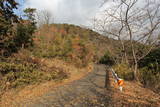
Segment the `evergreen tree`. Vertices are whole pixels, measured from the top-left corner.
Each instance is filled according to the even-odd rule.
[[[13,24],[18,22],[18,17],[15,13],[14,15],[14,9],[17,9],[18,3],[14,0],[0,0],[0,55],[4,55],[4,53],[11,51],[12,51],[13,47],[13,36],[14,32],[13,28]]]
[[[15,15],[13,10],[16,9],[17,9],[18,3],[14,0],[0,0],[0,39],[2,39],[2,37],[8,35],[6,34],[10,33],[9,31],[12,27],[13,23],[18,21],[18,19],[17,15]]]

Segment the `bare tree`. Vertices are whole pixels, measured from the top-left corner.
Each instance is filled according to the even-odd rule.
[[[39,12],[38,10],[36,14],[37,18],[37,23],[39,27],[43,25],[49,25],[51,23],[51,19],[53,21],[53,19],[52,15],[49,11],[45,10],[39,10]],[[52,23],[53,23],[53,22],[52,22]]]
[[[52,16],[50,12],[45,10],[43,11],[42,12],[44,19],[44,23],[48,25],[49,23],[50,25],[51,18]]]
[[[132,60],[134,69],[134,73],[135,79],[137,79],[137,75],[138,61],[146,56],[153,48],[157,42],[159,33],[158,29],[160,28],[160,4],[159,0],[111,0],[107,0],[109,1],[113,1],[109,3],[111,3],[112,7],[107,8],[104,12],[102,18],[102,16],[98,19],[97,20],[97,27],[96,29],[106,34],[106,35],[110,35],[111,37],[119,40],[121,44],[122,56],[121,54],[123,61],[125,58],[126,63],[128,62],[129,58],[127,57],[126,42],[124,41],[129,41],[129,43],[127,42],[127,45],[130,46],[131,51],[132,55]],[[138,54],[139,50],[136,49],[136,43],[140,43],[149,47],[146,52],[140,55]]]

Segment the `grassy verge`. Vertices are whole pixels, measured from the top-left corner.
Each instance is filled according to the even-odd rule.
[[[56,63],[51,63],[51,61],[48,65],[47,61],[43,61],[48,59],[42,59],[34,57],[26,53],[29,51],[22,52],[22,50],[20,53],[13,55],[13,56],[6,59],[2,59],[4,60],[0,62],[0,79],[1,77],[0,86],[0,90],[1,94],[6,91],[13,88],[22,87],[32,84],[42,83],[43,82],[55,80],[53,81],[60,81],[69,77],[70,74],[69,73],[67,69],[62,66],[56,66]]]

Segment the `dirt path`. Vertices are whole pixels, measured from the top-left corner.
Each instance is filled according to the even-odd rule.
[[[108,90],[104,88],[105,76],[105,72],[107,68],[103,65],[96,65],[93,72],[91,72],[86,76],[79,80],[77,80],[68,84],[63,85],[55,88],[51,91],[47,92],[47,93],[40,97],[38,97],[33,101],[34,100],[29,100],[25,102],[21,103],[22,102],[17,102],[16,105],[18,107],[156,107],[160,106],[160,96],[147,89],[143,88],[139,85],[137,83],[131,82],[125,82],[125,85],[124,92],[120,92],[115,84],[111,75],[110,73],[110,78],[109,78],[111,86]]]
[[[105,71],[106,69],[104,65],[100,65],[95,67],[94,72],[89,73],[87,76],[81,79],[65,85],[55,88],[51,91],[47,93],[41,97],[37,98],[34,102],[32,101],[26,101],[26,102],[22,104],[20,103],[15,105],[22,107],[20,106],[31,107],[106,107],[110,99],[109,96],[106,95],[106,91],[104,88],[104,79]]]

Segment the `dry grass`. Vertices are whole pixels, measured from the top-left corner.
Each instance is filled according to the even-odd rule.
[[[24,103],[28,101],[32,101],[36,100],[36,98],[41,96],[48,92],[48,91],[53,90],[54,90],[54,88],[62,85],[67,84],[73,81],[77,80],[81,78],[93,70],[93,65],[91,64],[88,66],[84,68],[79,69],[75,67],[74,66],[57,59],[46,59],[42,60],[47,66],[47,67],[51,67],[54,66],[58,68],[66,69],[70,74],[70,78],[66,79],[62,81],[56,81],[58,82],[52,81],[40,84],[34,85],[30,85],[24,88],[13,89],[7,92],[2,96],[0,104],[1,107],[11,107],[11,106],[15,107],[18,105],[15,103],[19,102]],[[23,106],[22,104],[21,106]]]
[[[112,78],[110,78],[112,90],[112,95],[113,93],[112,97],[113,99],[112,101],[114,102],[112,102],[114,106],[119,107],[147,107],[145,106],[150,107],[159,107],[160,105],[160,95],[157,94],[150,90],[146,88],[143,88],[141,84],[136,82],[130,81],[125,81],[123,92],[120,92],[118,85],[115,82],[114,84],[114,79]],[[110,77],[112,77],[111,75]]]

